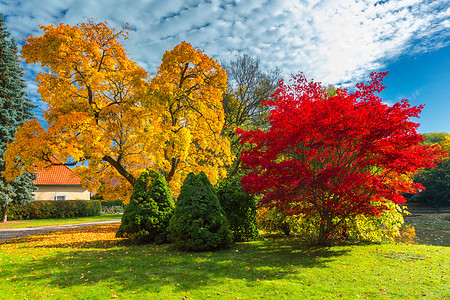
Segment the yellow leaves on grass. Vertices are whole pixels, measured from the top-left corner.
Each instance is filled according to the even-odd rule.
[[[112,223],[110,224],[105,224],[92,226],[88,226],[45,233],[21,238],[21,243],[15,243],[14,240],[10,242],[0,245],[1,249],[13,248],[24,244],[22,242],[26,241],[26,245],[28,249],[39,248],[53,247],[70,248],[88,248],[91,246],[106,248],[115,246],[121,239],[114,237],[120,223]]]

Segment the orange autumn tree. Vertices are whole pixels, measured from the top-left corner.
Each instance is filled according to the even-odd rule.
[[[151,86],[147,100],[147,105],[161,112],[155,121],[158,132],[151,138],[158,143],[147,143],[146,151],[153,153],[160,158],[155,163],[155,167],[162,171],[172,190],[178,191],[185,177],[191,172],[198,173],[202,171],[207,175],[211,182],[215,183],[219,178],[226,175],[225,167],[231,163],[231,156],[229,140],[221,135],[225,117],[222,102],[222,98],[227,86],[227,78],[225,70],[213,60],[199,50],[194,50],[190,44],[183,42],[172,50],[165,53],[162,59],[162,63],[156,75],[151,81]]]
[[[51,157],[56,156],[61,164],[72,165],[83,164],[75,170],[84,179],[84,183],[94,190],[101,190],[105,198],[127,199],[140,173],[148,167],[165,173],[176,193],[186,173],[205,168],[221,176],[220,171],[213,171],[228,161],[227,152],[208,151],[208,144],[203,149],[207,154],[195,156],[190,144],[200,149],[206,139],[197,138],[196,130],[204,130],[205,118],[213,130],[203,132],[204,137],[223,125],[220,109],[212,105],[210,96],[221,97],[221,92],[225,88],[219,83],[226,80],[226,76],[215,62],[204,54],[202,59],[187,61],[188,67],[198,71],[199,78],[189,92],[184,90],[165,74],[164,60],[159,72],[150,83],[148,73],[127,57],[122,40],[127,38],[127,28],[116,31],[105,22],[90,21],[73,26],[62,24],[56,26],[41,26],[44,32],[43,36],[27,38],[21,54],[27,63],[39,63],[50,71],[39,73],[36,79],[42,100],[49,104],[43,115],[47,124],[46,129],[36,120],[27,122],[18,131],[15,142],[8,146],[6,176],[12,178],[35,165],[41,168],[51,164]],[[196,99],[191,108],[196,114],[180,109],[174,112],[166,97],[173,95],[185,95],[190,99]],[[179,128],[167,127],[167,116],[178,119]],[[217,112],[216,124],[209,123],[213,111]],[[212,163],[210,153],[215,153],[218,162],[222,159],[223,163]],[[183,53],[174,52],[171,60],[177,59],[178,54],[184,60]],[[167,165],[167,157],[181,162]],[[194,81],[195,74],[191,73],[186,81]],[[185,49],[192,48],[189,44],[183,43]],[[227,144],[222,141],[221,145],[226,149]]]

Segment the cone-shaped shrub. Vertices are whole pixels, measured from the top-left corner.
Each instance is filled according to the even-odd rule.
[[[153,170],[142,173],[136,182],[130,199],[130,203],[125,209],[122,219],[122,223],[116,234],[117,237],[125,237],[133,240],[137,243],[155,243],[159,244],[167,242],[167,229],[173,213],[174,203],[166,181],[164,176]]]
[[[217,187],[217,195],[220,203],[230,224],[230,229],[233,234],[233,238],[234,242],[240,242],[252,240],[258,237],[259,233],[256,223],[257,203],[258,202],[255,196],[247,194],[244,190],[239,177],[230,177],[225,180],[220,182]]]
[[[202,172],[197,175],[191,173],[186,177],[177,200],[173,216],[170,221],[169,230],[171,238],[178,249],[188,251],[205,251],[221,249],[230,245],[232,241],[232,234],[229,228],[229,224],[221,207],[213,187],[205,174]]]

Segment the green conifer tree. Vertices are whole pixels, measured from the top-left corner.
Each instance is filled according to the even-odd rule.
[[[34,117],[32,111],[34,107],[26,96],[25,88],[26,88],[23,71],[19,64],[19,60],[17,52],[17,45],[14,39],[10,38],[10,34],[7,30],[4,18],[0,13],[0,194],[1,222],[7,222],[7,215],[6,206],[10,203],[17,205],[22,205],[34,200],[33,193],[35,189],[33,182],[35,178],[34,174],[27,173],[11,181],[6,181],[1,172],[5,171],[5,165],[4,156],[7,144],[13,141],[17,127],[21,126],[26,120]]]
[[[229,223],[221,206],[213,187],[204,172],[197,174],[191,173],[186,177],[177,200],[173,216],[170,221],[169,230],[170,236],[178,249],[188,251],[203,251],[216,250],[224,248],[231,244],[233,237],[229,227]]]
[[[167,242],[167,228],[175,206],[171,194],[164,176],[154,170],[147,171],[149,172],[144,171],[137,180],[130,198],[130,204],[126,207],[122,218],[122,222],[116,234],[117,237],[125,237],[130,239],[137,243],[155,243],[159,244]]]

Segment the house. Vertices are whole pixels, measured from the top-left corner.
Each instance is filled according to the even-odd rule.
[[[53,165],[41,170],[37,170],[37,179],[33,182],[38,189],[34,192],[35,196],[35,200],[90,200],[90,193],[87,188],[84,188],[81,184],[80,178],[76,175],[74,171],[68,167],[63,165]]]

